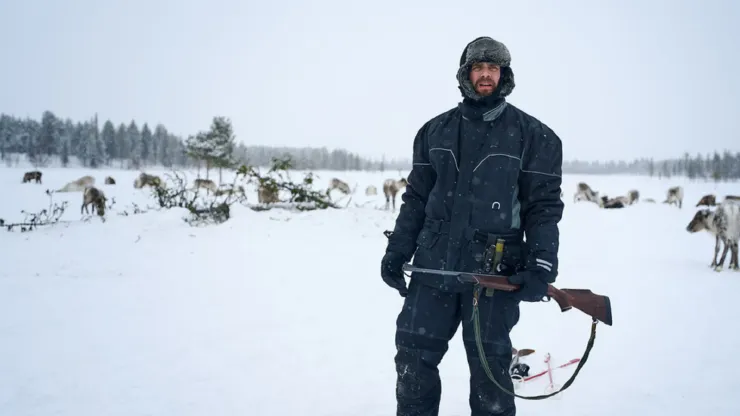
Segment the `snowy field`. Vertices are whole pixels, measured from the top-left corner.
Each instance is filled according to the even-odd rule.
[[[37,211],[48,205],[45,189],[57,189],[70,181],[90,173],[108,196],[117,199],[106,221],[80,222],[81,193],[55,194],[54,201],[70,200],[64,224],[28,233],[0,232],[0,416],[277,415],[385,416],[395,414],[394,329],[402,298],[379,277],[379,264],[387,241],[381,232],[393,228],[395,213],[382,211],[383,196],[365,197],[364,188],[372,183],[380,189],[385,178],[398,176],[396,172],[374,173],[317,172],[322,188],[334,175],[358,187],[347,209],[296,213],[279,210],[259,212],[236,206],[231,220],[219,226],[196,228],[183,223],[181,210],[126,216],[116,215],[134,203],[151,206],[149,191],[132,188],[137,172],[75,169],[44,169],[44,185],[19,183],[25,169],[2,168],[0,217],[11,223],[22,219],[21,210]],[[661,180],[635,176],[565,176],[565,215],[561,225],[560,288],[586,288],[611,297],[615,326],[598,325],[595,348],[573,386],[557,398],[541,401],[518,400],[518,414],[531,416],[740,415],[738,360],[740,337],[735,293],[740,292],[740,272],[710,270],[714,239],[707,233],[692,235],[685,231],[703,194],[740,194],[739,183],[689,182],[681,178]],[[575,310],[562,315],[553,303],[522,304],[521,320],[511,335],[516,347],[537,349],[526,361],[534,371],[544,368],[543,355],[549,351],[556,365],[581,356],[589,336],[590,319]],[[459,329],[440,368],[443,385],[441,415],[468,415],[468,369]],[[601,210],[593,203],[571,203],[577,182],[582,180],[609,196],[625,195],[630,188],[661,203],[669,186],[682,185],[685,189],[684,209],[662,204],[641,203],[621,210]],[[520,395],[543,394],[546,379],[522,386]],[[556,371],[556,381],[564,383],[575,367]],[[118,185],[102,185],[107,174],[116,178]]]

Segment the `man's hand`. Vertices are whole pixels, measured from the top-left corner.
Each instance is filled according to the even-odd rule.
[[[399,293],[402,297],[406,296],[408,292],[402,269],[403,265],[407,260],[403,254],[390,251],[385,254],[381,262],[381,274],[382,278],[387,285],[399,291]]]
[[[548,272],[535,270],[534,271],[526,270],[507,278],[509,283],[520,285],[520,289],[512,293],[518,300],[528,302],[538,302],[543,301],[543,298],[547,297],[548,283]]]

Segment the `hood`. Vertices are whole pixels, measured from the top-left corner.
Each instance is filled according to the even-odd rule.
[[[504,44],[489,37],[480,37],[467,44],[460,58],[459,68],[457,73],[458,87],[464,97],[477,101],[485,99],[487,100],[504,98],[512,92],[515,86],[514,75],[510,66],[511,62],[511,56],[509,50]],[[490,62],[501,66],[501,76],[497,88],[490,97],[483,97],[476,93],[471,81],[469,79],[469,73],[473,64],[480,62]]]

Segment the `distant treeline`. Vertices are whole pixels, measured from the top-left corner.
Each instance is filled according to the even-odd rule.
[[[164,125],[158,124],[152,128],[146,123],[141,124],[133,120],[115,125],[110,119],[100,125],[96,115],[85,121],[75,121],[60,118],[50,111],[45,111],[39,120],[0,114],[0,160],[7,166],[17,166],[23,158],[36,168],[54,165],[68,166],[73,158],[79,165],[92,168],[107,167],[138,169],[148,166],[156,166],[185,168],[196,167],[201,162],[188,153],[187,139],[170,133]],[[733,180],[740,178],[740,152],[733,154],[727,151],[701,155],[685,155],[677,159],[657,160],[644,158],[632,161],[589,162],[576,160],[564,162],[563,172],[575,174],[632,174],[667,177],[684,176],[694,179]],[[235,162],[261,166],[270,166],[273,158],[291,157],[294,169],[309,170],[400,170],[406,173],[411,167],[411,159],[372,160],[342,149],[251,146],[237,143],[230,158]]]
[[[141,124],[133,120],[116,126],[110,119],[100,125],[97,116],[85,121],[75,121],[60,118],[50,111],[45,111],[39,120],[28,118],[20,118],[0,113],[0,160],[7,166],[16,166],[23,160],[38,168],[53,165],[68,166],[73,159],[80,165],[91,168],[112,167],[127,169],[138,169],[148,166],[179,167],[196,167],[200,161],[189,154],[186,144],[188,139],[169,133],[164,125],[158,124],[152,128],[146,123]],[[271,166],[273,158],[291,157],[293,169],[332,170],[406,170],[411,166],[410,160],[372,160],[342,149],[248,146],[238,143],[230,156],[234,162],[250,164],[256,166]]]
[[[692,156],[687,153],[681,158],[660,160],[648,159],[641,159],[630,162],[619,161],[599,162],[570,161],[564,163],[563,169],[565,173],[584,174],[634,174],[663,177],[682,176],[691,179],[714,180],[735,180],[740,179],[740,152],[733,154],[727,150],[721,153],[717,152],[704,155],[698,155]]]

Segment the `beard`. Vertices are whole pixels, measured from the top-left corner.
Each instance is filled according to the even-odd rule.
[[[492,79],[488,78],[479,79],[474,85],[474,88],[477,93],[482,96],[490,96],[497,89],[497,85]]]

